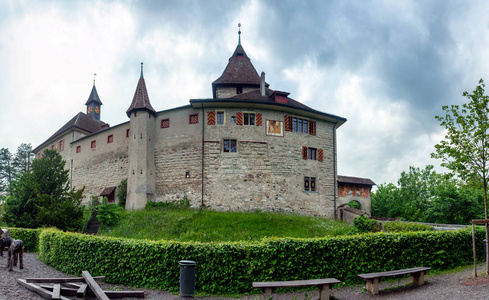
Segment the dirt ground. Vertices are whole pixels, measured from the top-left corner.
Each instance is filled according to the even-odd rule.
[[[379,296],[373,296],[365,292],[364,285],[349,287],[344,287],[332,290],[332,295],[338,299],[462,299],[466,300],[473,299],[489,299],[489,277],[481,276],[474,279],[472,267],[455,273],[440,275],[427,275],[425,285],[418,287],[404,286],[409,283],[408,279],[381,283],[380,287],[381,291]],[[25,288],[17,283],[17,279],[44,277],[73,277],[54,269],[40,261],[35,253],[24,253],[24,269],[20,270],[15,266],[12,272],[8,272],[5,267],[7,262],[6,256],[0,258],[0,300],[39,300],[43,298]],[[129,290],[145,290],[145,299],[180,299],[179,295],[172,294],[164,291],[134,288],[101,283],[102,289]],[[273,299],[318,299],[317,289],[312,291],[281,294],[273,294]],[[258,295],[247,295],[238,299],[247,300],[262,299]],[[196,299],[208,300],[227,299],[237,299],[216,297],[196,297]],[[485,272],[484,265],[478,265],[478,274]],[[74,296],[69,299],[76,299]]]

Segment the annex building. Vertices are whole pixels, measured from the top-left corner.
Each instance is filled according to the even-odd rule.
[[[127,122],[111,126],[101,120],[101,101],[94,84],[86,104],[86,113],[80,112],[44,142],[33,150],[39,159],[45,149],[56,149],[63,157],[69,170],[72,187],[78,189],[85,187],[85,202],[92,196],[106,196],[113,202],[116,188],[124,178],[128,179],[126,209],[143,209],[148,201],[175,201],[187,196],[192,207],[204,206],[218,210],[235,210],[250,211],[255,210],[296,212],[329,217],[335,216],[336,208],[345,201],[357,200],[351,195],[339,198],[338,192],[336,131],[347,119],[315,110],[289,97],[289,93],[271,89],[263,72],[259,75],[239,42],[222,74],[212,84],[212,99],[191,99],[188,105],[161,111],[155,110],[149,98],[141,64],[141,72],[132,101],[128,101]],[[370,214],[370,187],[367,183],[368,199],[357,199]]]

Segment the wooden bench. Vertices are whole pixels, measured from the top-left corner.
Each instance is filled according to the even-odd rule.
[[[272,293],[274,288],[294,287],[317,286],[319,290],[319,300],[329,300],[330,294],[330,290],[333,284],[341,282],[334,278],[329,278],[327,279],[318,279],[308,280],[288,281],[266,282],[253,282],[253,288],[261,288],[263,291],[263,298],[266,300],[270,299]]]
[[[374,273],[360,274],[358,276],[366,281],[366,288],[371,294],[375,295],[379,294],[379,289],[378,287],[379,279],[385,277],[390,277],[411,274],[413,279],[413,284],[418,286],[424,284],[424,278],[426,271],[431,270],[431,267],[417,267],[413,268],[398,270]]]

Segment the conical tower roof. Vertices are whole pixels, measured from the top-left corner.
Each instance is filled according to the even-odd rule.
[[[233,54],[229,59],[228,65],[226,67],[222,75],[218,79],[213,82],[213,87],[217,85],[234,85],[238,84],[245,85],[260,85],[260,77],[257,72],[243,48],[241,44],[238,44]]]
[[[101,105],[103,104],[100,99],[94,82],[90,95],[85,105],[89,105],[93,102],[94,102],[99,105]]]
[[[141,62],[141,74],[132,102],[130,106],[127,110],[126,112],[129,118],[131,113],[131,112],[137,110],[146,110],[152,113],[152,114],[156,114],[156,112],[152,106],[149,99],[145,82],[143,75],[143,65]]]

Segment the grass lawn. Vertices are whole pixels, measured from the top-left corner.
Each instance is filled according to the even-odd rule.
[[[256,212],[220,212],[208,210],[171,208],[163,209],[150,209],[132,212],[120,211],[120,219],[117,225],[102,230],[99,234],[106,236],[140,239],[157,240],[162,239],[184,241],[214,242],[233,241],[244,241],[259,240],[265,237],[289,237],[306,238],[354,234],[354,227],[344,222],[331,220],[330,219],[292,214]]]

